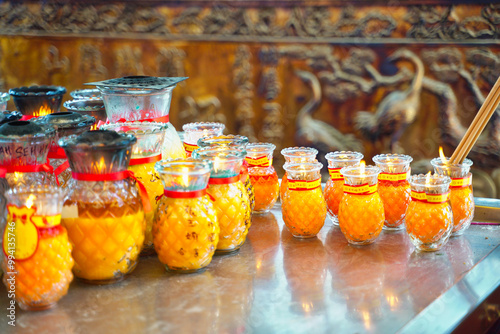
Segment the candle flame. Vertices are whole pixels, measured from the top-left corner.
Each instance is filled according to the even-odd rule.
[[[425,183],[426,187],[430,186],[431,174],[430,170],[426,175],[426,181]]]
[[[445,156],[443,150],[443,149],[440,145],[439,150],[439,156],[443,164],[448,164],[448,161]]]
[[[32,194],[31,193],[28,197],[28,199],[26,201],[26,206],[27,208],[31,208],[33,205],[34,201],[36,198],[36,196]]]
[[[369,330],[371,326],[371,320],[370,313],[367,311],[364,310],[360,313],[362,313],[362,316],[364,324],[366,329]]]
[[[360,163],[360,174],[365,174],[365,168],[366,164],[364,160],[361,160]]]
[[[187,188],[189,186],[189,182],[188,169],[187,167],[182,167],[182,185]]]
[[[42,105],[37,111],[33,112],[33,116],[36,117],[44,116],[52,113],[52,109],[45,105]]]
[[[216,173],[221,169],[222,169],[221,159],[220,159],[217,157],[215,157],[214,162],[214,170]]]

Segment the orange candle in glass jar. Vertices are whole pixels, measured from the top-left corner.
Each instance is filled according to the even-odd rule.
[[[410,179],[411,189],[411,200],[406,213],[406,229],[411,241],[419,251],[435,251],[440,249],[447,241],[453,229],[453,215],[449,200],[449,185],[451,181],[449,177],[440,175],[431,175],[430,173],[426,175],[415,175]]]
[[[308,147],[291,147],[280,150],[285,159],[285,163],[295,163],[308,162],[312,162],[316,161],[316,155],[319,153],[316,149]],[[285,192],[288,188],[287,172],[286,171],[281,181],[280,188],[280,198],[283,198]]]
[[[321,188],[321,169],[323,165],[318,162],[313,162],[309,163],[287,163],[283,166],[288,175],[288,189],[286,190],[282,199],[282,207],[283,217],[285,224],[294,237],[301,238],[308,238],[315,237],[323,226],[326,216],[326,203],[323,196]]]
[[[268,143],[252,143],[247,146],[247,156],[245,159],[249,166],[248,171],[255,195],[255,202],[254,213],[260,214],[268,212],[275,204],[279,195],[279,182],[277,173],[272,165],[273,157],[273,152],[276,147],[274,144]]]
[[[53,186],[31,188],[22,186],[10,190],[6,193],[8,214],[7,223],[3,237],[3,255],[2,268],[4,272],[3,281],[9,291],[14,291],[15,299],[23,310],[41,310],[49,308],[65,295],[73,278],[72,269],[74,262],[71,256],[71,248],[66,229],[61,225],[62,191]]]
[[[380,169],[375,166],[365,166],[363,160],[359,166],[347,167],[341,168],[341,173],[344,177],[345,181],[344,188],[344,194],[340,203],[338,219],[339,219],[339,227],[349,243],[356,245],[364,245],[372,243],[377,239],[382,230],[385,219],[383,203],[377,191],[377,180]]]
[[[357,166],[363,157],[362,153],[346,151],[329,152],[325,157],[328,162],[328,169],[330,178],[325,185],[324,195],[327,205],[327,213],[334,225],[338,225],[338,218],[339,206],[344,193],[343,187],[344,185],[344,178],[340,172],[341,168],[351,166]]]
[[[450,189],[450,199],[453,216],[454,225],[452,233],[452,236],[458,236],[463,234],[470,225],[474,216],[474,211],[475,207],[472,186],[472,175],[469,171],[473,163],[470,159],[465,158],[462,164],[452,164],[448,163],[449,159],[445,157],[441,149],[440,153],[441,157],[432,159],[431,162],[437,174],[449,176],[451,178]]]
[[[384,229],[391,230],[400,230],[404,228],[404,223],[406,211],[410,201],[410,185],[408,181],[410,174],[410,164],[413,158],[407,155],[399,154],[381,154],[373,157],[376,166],[380,168],[381,172],[378,177],[379,182],[378,187],[378,191],[384,204],[385,220],[384,225]]]

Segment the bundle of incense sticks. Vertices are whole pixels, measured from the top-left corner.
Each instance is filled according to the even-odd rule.
[[[460,142],[449,161],[450,164],[461,164],[469,153],[487,124],[500,102],[500,76],[491,90],[485,100],[479,111]]]

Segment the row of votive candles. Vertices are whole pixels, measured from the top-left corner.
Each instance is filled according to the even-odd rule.
[[[320,184],[322,164],[316,161],[317,149],[303,147],[282,149],[286,161],[284,168],[286,172],[281,184],[281,195],[283,218],[287,227],[294,236],[301,238],[314,237],[323,226],[326,215],[330,217],[334,224],[338,225],[349,243],[356,245],[370,244],[376,240],[383,229],[390,230],[406,230],[416,248],[423,251],[434,251],[440,249],[451,235],[456,236],[461,235],[470,226],[474,213],[474,203],[471,183],[472,177],[469,171],[472,161],[466,159],[463,164],[448,164],[446,157],[431,160],[437,174],[417,175],[410,176],[410,164],[412,159],[409,155],[395,154],[381,154],[374,157],[375,166],[365,166],[362,154],[357,152],[333,152],[326,155],[330,177],[322,193]]]

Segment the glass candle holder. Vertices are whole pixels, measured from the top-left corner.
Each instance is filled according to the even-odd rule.
[[[47,164],[47,157],[49,149],[55,137],[55,129],[47,125],[41,125],[28,121],[14,121],[0,125],[0,168],[4,168],[7,171],[6,178],[11,187],[38,185],[56,185],[56,180],[53,174],[53,167]]]
[[[285,163],[295,163],[308,162],[312,162],[316,161],[316,157],[318,153],[316,149],[308,147],[291,147],[280,150],[285,159]],[[286,171],[281,181],[280,188],[280,198],[283,198],[284,194],[288,187],[287,173]]]
[[[453,213],[454,226],[452,232],[452,236],[457,236],[462,235],[471,224],[474,215],[475,205],[473,196],[472,181],[472,175],[470,172],[470,168],[473,164],[472,160],[465,158],[462,164],[451,164],[447,162],[450,158],[446,158],[444,163],[440,158],[434,158],[430,161],[434,168],[435,172],[441,175],[445,175],[451,177],[451,183],[449,187],[451,192],[450,197],[451,206]]]
[[[440,249],[447,241],[453,229],[453,214],[449,199],[449,187],[451,180],[448,176],[440,175],[413,175],[410,180],[411,190],[411,200],[406,213],[406,229],[411,241],[419,251],[435,251]]]
[[[144,244],[140,255],[149,255],[154,253],[152,229],[155,213],[157,210],[157,201],[162,196],[164,189],[160,177],[155,171],[155,163],[161,160],[161,152],[165,131],[167,127],[166,123],[148,122],[124,122],[104,125],[99,129],[115,131],[119,133],[132,135],[137,138],[137,142],[133,145],[131,157],[128,169],[133,172],[135,177],[145,186],[148,194],[151,210],[145,214],[146,220],[146,226]]]
[[[10,95],[8,93],[4,92],[0,92],[0,112],[8,110],[7,109],[7,104],[10,99]]]
[[[72,269],[74,262],[71,256],[71,247],[66,230],[61,224],[62,191],[55,186],[38,186],[30,187],[22,186],[6,191],[8,217],[4,235],[2,268],[4,272],[3,281],[9,291],[15,291],[15,299],[23,310],[41,310],[49,308],[65,295],[73,278]]]
[[[362,165],[341,168],[340,173],[345,177],[344,194],[340,203],[338,219],[340,228],[349,243],[355,245],[364,245],[372,243],[377,239],[382,230],[385,219],[383,203],[377,191],[378,175],[381,170],[375,166],[366,166]]]
[[[354,166],[358,166],[363,156],[361,153],[348,151],[337,151],[328,153],[325,157],[328,162],[329,179],[326,183],[324,191],[324,195],[327,205],[327,213],[334,225],[338,225],[338,218],[339,206],[344,193],[343,187],[344,185],[344,178],[340,171],[343,167]]]
[[[232,147],[245,150],[247,145],[249,141],[247,137],[238,135],[233,135],[223,135],[200,138],[197,143],[199,147],[216,147],[221,146]],[[251,210],[253,211],[255,204],[255,196],[254,191],[248,172],[248,163],[244,159],[242,166],[240,174],[241,181],[243,182],[247,191],[249,197]]]
[[[102,96],[100,91],[98,90],[100,89],[79,89],[70,92],[70,96],[74,99],[98,99],[102,100]]]
[[[160,199],[153,227],[154,245],[160,261],[164,264],[167,271],[187,273],[199,271],[205,268],[211,261],[219,240],[219,227],[216,210],[212,201],[207,194],[207,185],[210,175],[210,162],[190,158],[156,162],[155,168],[162,180],[164,187],[164,194]]]
[[[198,140],[205,137],[218,136],[222,135],[225,125],[221,123],[209,122],[198,122],[194,123],[190,123],[184,124],[182,128],[184,132],[184,148],[186,152],[187,156],[191,156],[193,151],[198,148]]]
[[[406,211],[410,201],[410,185],[408,181],[410,174],[410,164],[413,158],[407,155],[399,154],[381,154],[373,157],[376,166],[380,168],[381,172],[378,177],[379,181],[378,186],[378,191],[384,204],[385,220],[384,225],[384,229],[391,230],[399,230],[404,229],[404,223]]]
[[[9,122],[18,121],[22,118],[22,114],[20,112],[16,111],[9,111],[5,110],[0,112],[0,125],[2,125]]]
[[[143,245],[146,224],[144,211],[149,205],[145,189],[128,169],[133,146],[137,140],[134,136],[106,130],[86,131],[78,136],[74,135],[62,138],[58,143],[64,149],[72,171],[73,182],[68,185],[62,212],[62,224],[67,228],[70,240],[73,246],[73,257],[75,261],[74,274],[83,281],[93,284],[108,284],[121,280],[136,267],[139,255]]]
[[[273,157],[273,152],[276,147],[274,144],[268,143],[252,143],[247,146],[247,156],[245,159],[248,164],[248,170],[251,182],[254,189],[255,197],[255,202],[254,213],[260,214],[268,212],[275,204],[279,195],[279,180],[276,171],[272,165]]]
[[[229,253],[238,250],[245,241],[251,221],[248,218],[250,207],[249,199],[245,188],[239,176],[243,160],[246,154],[246,151],[239,149],[227,147],[209,147],[207,148],[199,148],[193,152],[193,157],[199,159],[204,159],[212,162],[211,173],[209,181],[208,193],[214,198],[214,205],[216,209],[220,232],[219,241],[217,245],[216,253]]]
[[[64,151],[57,143],[59,139],[73,134],[78,135],[91,129],[92,125],[94,125],[96,121],[93,117],[86,115],[82,115],[75,112],[56,112],[51,114],[33,119],[33,123],[51,126],[57,131],[53,142],[51,143],[47,157],[48,157],[50,165],[54,168],[54,175],[57,179],[58,185],[63,188],[67,187],[68,183],[71,179],[71,170]]]
[[[167,87],[163,78],[143,76],[134,76],[108,80],[104,83],[95,83],[101,94],[104,103],[108,121],[112,123],[127,121],[131,122],[136,121],[144,121],[159,122],[167,124],[164,141],[162,149],[162,158],[167,159],[186,158],[185,152],[176,130],[169,120],[169,111],[171,103],[173,89],[177,86],[174,84]]]
[[[285,224],[293,236],[299,238],[308,238],[315,237],[324,225],[327,210],[321,187],[321,168],[324,166],[318,162],[307,163],[285,163],[284,168],[288,176],[288,187],[282,199],[282,211]]]
[[[63,103],[63,107],[72,112],[76,112],[81,114],[91,116],[95,118],[96,122],[94,126],[92,126],[92,130],[97,129],[97,124],[105,123],[107,119],[106,112],[103,100],[100,98],[76,98],[73,100],[69,100]]]
[[[59,111],[62,101],[63,96],[66,92],[66,88],[59,86],[31,86],[29,87],[22,87],[10,89],[9,93],[13,98],[16,108],[24,115],[23,120],[28,120],[32,118],[47,115]]]

